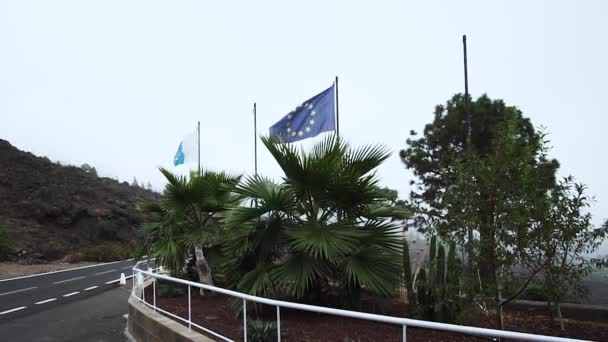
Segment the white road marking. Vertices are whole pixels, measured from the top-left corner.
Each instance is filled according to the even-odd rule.
[[[129,266],[121,268],[122,269],[131,269],[134,267],[132,266]]]
[[[55,298],[51,298],[49,299],[37,302],[34,304],[42,304],[54,301],[57,299]]]
[[[97,286],[91,286],[93,287],[89,287],[83,290],[86,291],[92,290],[99,287]]]
[[[40,273],[31,275],[23,276],[0,280],[0,282],[3,282],[15,280],[27,278],[41,276],[51,274],[71,271],[76,270],[89,268],[96,267],[113,264],[132,260],[134,259],[129,259],[125,260],[111,262],[85,266],[72,268],[61,270],[43,273]]]
[[[68,294],[63,295],[63,297],[69,297],[77,294],[81,292],[78,291],[73,292]]]
[[[96,275],[99,275],[108,273],[116,271],[118,269],[114,269],[112,270],[106,271],[98,273],[94,274]]]
[[[20,307],[8,310],[1,312],[0,311],[0,315],[6,314],[17,311],[21,310],[26,308],[26,306],[21,306],[23,307]]]
[[[85,276],[81,276],[79,277],[73,278],[65,280],[54,282],[52,283],[54,284],[58,284],[72,281],[82,279],[87,277]]]
[[[0,296],[2,296],[6,295],[20,292],[29,290],[37,288],[37,286],[35,286],[33,287],[27,288],[13,291],[0,294]]]

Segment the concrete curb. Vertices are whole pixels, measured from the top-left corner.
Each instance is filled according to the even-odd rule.
[[[212,342],[213,340],[193,330],[190,330],[183,325],[151,309],[134,298],[130,296],[128,302],[129,306],[128,323],[128,333],[135,341],[142,342],[185,342],[189,341],[198,342]]]

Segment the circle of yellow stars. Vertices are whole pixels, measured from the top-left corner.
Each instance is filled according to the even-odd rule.
[[[314,118],[316,114],[316,110],[313,109],[314,107],[312,103],[306,102],[297,107],[296,109],[290,112],[287,116],[286,130],[287,136],[295,137],[297,136],[302,137],[306,133],[310,133],[312,127],[316,122]],[[309,110],[310,119],[307,118],[306,127],[302,130],[297,131],[291,128],[291,120],[294,113],[302,108],[303,107]]]

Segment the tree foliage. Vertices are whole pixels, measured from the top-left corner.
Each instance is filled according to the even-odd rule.
[[[552,304],[560,319],[562,330],[564,328],[559,304],[568,301],[577,301],[588,296],[588,291],[581,283],[582,279],[591,273],[595,266],[592,259],[587,257],[596,251],[608,233],[608,226],[606,225],[596,228],[591,224],[591,214],[585,210],[589,207],[591,200],[586,193],[586,187],[573,181],[573,177],[565,177],[550,194],[548,212],[546,223],[551,226],[547,234],[542,237],[542,246],[548,261],[548,266],[544,272],[543,287],[544,293]]]
[[[555,266],[560,247],[569,251],[591,249],[603,239],[603,235],[591,228],[589,218],[581,209],[582,198],[565,195],[565,183],[557,183],[555,174],[559,166],[557,161],[548,157],[545,134],[536,130],[517,108],[505,105],[502,100],[492,100],[485,95],[471,102],[471,118],[470,141],[466,130],[464,98],[457,94],[444,106],[436,106],[434,121],[425,127],[423,136],[417,137],[415,131],[400,154],[405,165],[414,172],[416,178],[410,198],[417,215],[415,221],[419,229],[428,234],[436,233],[445,238],[457,241],[466,252],[466,290],[470,296],[475,295],[480,286],[483,290],[482,297],[490,296],[496,299],[498,325],[502,326],[502,306],[518,296],[539,274],[552,275],[549,269]],[[524,272],[514,272],[516,265]],[[448,275],[447,284],[453,286]],[[567,279],[559,278],[560,283]],[[580,284],[579,276],[575,282]]]
[[[341,298],[356,302],[362,288],[384,296],[392,295],[400,283],[402,245],[399,226],[390,220],[409,218],[409,211],[402,207],[386,205],[394,200],[385,189],[380,188],[374,170],[390,155],[382,146],[367,146],[353,148],[335,136],[328,136],[313,146],[311,152],[299,151],[293,146],[268,138],[261,140],[284,172],[283,183],[278,183],[260,176],[253,176],[244,180],[235,190],[245,203],[256,203],[255,206],[242,205],[231,209],[224,220],[226,232],[231,236],[224,249],[230,255],[226,273],[240,276],[231,280],[238,291],[259,295],[284,293],[299,298],[318,300],[327,296],[335,289]]]
[[[211,269],[204,254],[211,252],[218,252],[221,239],[220,219],[225,211],[238,203],[238,199],[232,192],[241,177],[221,172],[203,171],[199,174],[194,172],[188,177],[176,175],[165,169],[159,169],[168,182],[161,196],[160,201],[143,204],[141,208],[146,213],[153,217],[141,227],[140,232],[144,239],[144,244],[138,255],[144,255],[155,256],[163,265],[176,272],[180,272],[184,267],[189,254],[194,251],[196,255],[196,260],[200,281],[206,283],[212,283]]]
[[[417,211],[418,225],[428,232],[436,232],[442,236],[449,236],[460,241],[461,245],[477,246],[477,250],[469,250],[470,261],[477,259],[483,285],[491,290],[496,290],[495,280],[498,269],[513,261],[510,251],[511,247],[525,241],[525,220],[536,210],[535,205],[543,195],[554,183],[557,161],[547,159],[543,134],[536,131],[529,120],[517,108],[507,106],[500,100],[492,100],[485,95],[471,102],[471,121],[470,142],[468,146],[465,121],[464,98],[457,94],[444,106],[436,106],[434,121],[425,127],[423,137],[416,138],[414,131],[406,149],[402,150],[400,156],[407,167],[412,170],[417,178],[416,188],[411,194],[411,200]],[[471,240],[472,236],[479,236],[480,240],[478,244]]]

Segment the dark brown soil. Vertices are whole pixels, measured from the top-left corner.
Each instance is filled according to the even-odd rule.
[[[402,332],[401,327],[393,325],[294,310],[281,309],[281,341],[333,341],[337,342],[382,341],[401,341]],[[608,324],[594,322],[566,321],[566,332],[561,332],[558,322],[552,320],[546,312],[532,311],[528,312],[516,311],[508,311],[505,320],[507,330],[599,341],[608,341]],[[201,296],[193,290],[192,295],[192,321],[202,326],[237,341],[243,341],[243,321],[236,309],[242,307],[242,302],[233,303],[231,307],[227,297],[222,295],[213,295]],[[491,339],[409,327],[407,331],[407,341],[487,341]],[[171,297],[157,297],[157,306],[185,318],[188,317],[187,296]],[[256,314],[252,303],[248,303],[248,320],[255,319],[276,322],[276,308],[261,307]],[[399,313],[407,312],[406,305],[397,303],[385,305],[363,311],[395,316],[405,316]],[[491,318],[479,319],[472,325],[487,328],[493,328]],[[151,302],[152,294],[151,289],[147,289],[146,294],[147,301]]]
[[[65,166],[20,150],[14,147],[7,141],[0,139],[0,229],[6,231],[8,238],[8,244],[0,253],[0,261],[8,261],[22,263],[36,263],[61,259],[88,248],[98,248],[90,252],[100,255],[106,253],[119,243],[126,245],[136,240],[136,230],[143,218],[137,209],[137,204],[144,200],[151,200],[157,198],[157,193],[108,178],[97,177],[95,169],[88,167]]]

